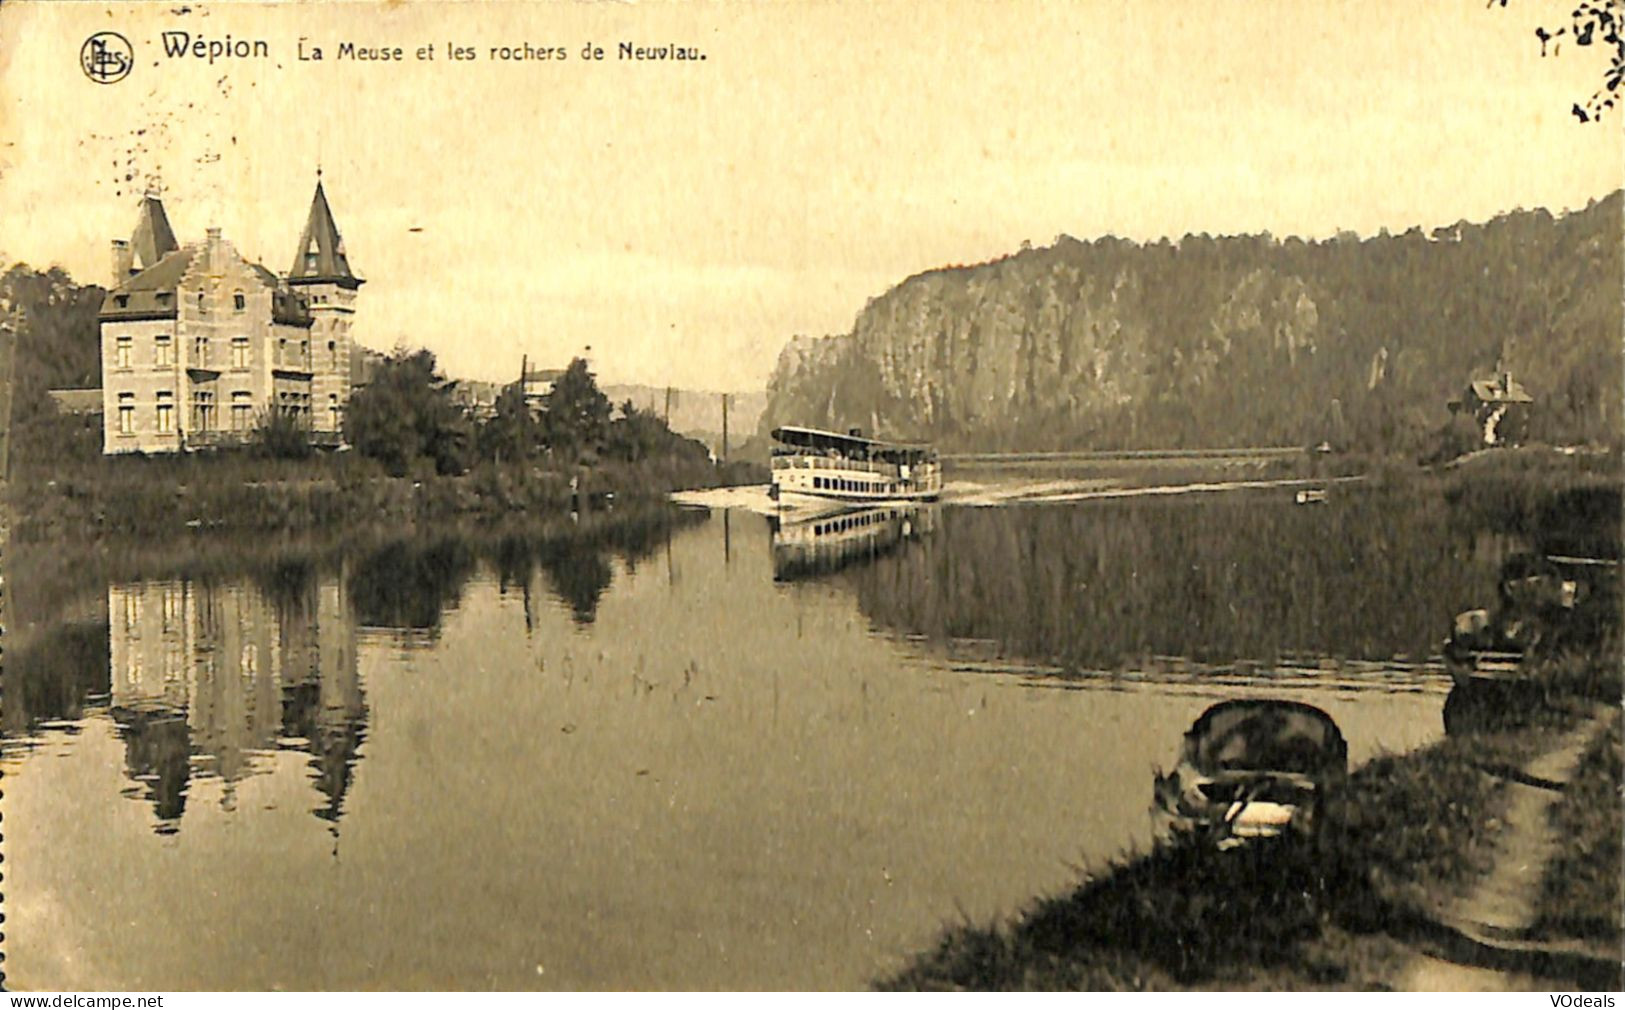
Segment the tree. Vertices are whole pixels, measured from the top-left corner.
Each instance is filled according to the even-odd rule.
[[[669,449],[673,434],[662,419],[652,410],[639,410],[632,401],[628,400],[620,406],[621,416],[610,422],[606,437],[606,450],[614,456],[630,462],[637,462]]]
[[[534,457],[541,443],[542,431],[526,400],[521,384],[515,383],[504,388],[495,402],[495,414],[480,427],[478,439],[479,457],[499,463],[527,461]]]
[[[38,272],[19,262],[0,275],[0,327],[13,329],[10,450],[13,467],[40,463],[49,468],[68,458],[89,459],[100,457],[102,436],[98,418],[61,415],[46,391],[61,388],[95,388],[101,384],[99,323],[97,317],[105,292],[101,287],[76,285],[59,266]]]
[[[458,475],[466,472],[477,457],[477,432],[474,422],[467,412],[451,403],[448,398],[445,410],[432,428],[425,454],[434,461],[437,473],[443,475]]]
[[[612,409],[607,396],[599,390],[584,358],[575,358],[542,401],[545,407],[545,433],[548,444],[556,450],[578,456],[587,452],[596,452],[603,443]]]
[[[425,457],[434,460],[438,473],[457,473],[466,468],[467,451],[472,442],[472,428],[463,412],[452,401],[446,380],[437,372],[435,356],[427,350],[410,351],[398,350],[381,362],[368,385],[352,396],[344,420],[345,437],[360,454],[380,460],[392,475],[405,476],[414,460]]]

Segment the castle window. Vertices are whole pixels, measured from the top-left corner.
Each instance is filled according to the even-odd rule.
[[[232,338],[232,356],[231,363],[233,369],[246,369],[249,365],[249,342],[247,336],[237,336]]]
[[[171,391],[159,391],[156,395],[157,400],[156,413],[157,431],[161,434],[174,433],[174,397]]]
[[[133,347],[133,337],[126,335],[117,337],[116,341],[115,362],[115,367],[122,369],[131,368]]]
[[[194,339],[193,354],[193,364],[199,367],[207,367],[209,359],[209,341],[207,337],[197,335]]]
[[[170,335],[157,335],[155,342],[155,354],[154,361],[156,366],[161,367],[171,366],[173,362],[172,353],[172,341]]]
[[[122,435],[134,435],[135,398],[133,393],[119,393],[118,398],[118,432]]]
[[[329,394],[328,399],[328,410],[330,423],[332,430],[337,431],[341,429],[341,409],[338,402],[337,394]]]
[[[198,314],[202,315],[207,313],[207,310],[205,302],[205,292],[199,291],[197,295],[197,308]]]
[[[234,295],[234,311],[239,312],[245,311],[246,306],[246,299],[243,291],[237,291]]]
[[[172,297],[173,293],[168,291],[158,291],[156,295],[157,302],[162,306],[169,306],[172,301]]]
[[[311,412],[309,395],[290,390],[285,390],[277,393],[276,399],[277,409],[286,416],[294,419],[303,426],[309,426]]]
[[[193,428],[198,431],[209,431],[215,428],[215,395],[212,391],[200,390],[195,390],[193,396]]]
[[[252,408],[251,393],[244,391],[237,391],[232,393],[231,400],[231,414],[232,430],[238,432],[247,432],[252,426]]]
[[[330,367],[337,369],[337,355],[336,342],[330,339],[327,344],[330,360]]]
[[[118,308],[127,308],[129,303],[129,295],[125,294],[115,295],[115,303]]]

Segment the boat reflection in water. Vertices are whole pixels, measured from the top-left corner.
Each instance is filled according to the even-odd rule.
[[[153,803],[159,834],[179,831],[190,786],[200,777],[222,781],[222,805],[231,810],[241,780],[272,770],[271,752],[301,749],[310,755],[308,775],[322,796],[312,814],[336,824],[365,730],[366,708],[357,668],[356,627],[341,578],[319,577],[306,570],[266,588],[248,579],[219,582],[176,580],[114,584],[108,588],[111,713],[125,744],[127,772],[136,784],[127,794]]]
[[[937,509],[931,506],[896,504],[881,507],[833,511],[810,515],[780,515],[771,520],[774,579],[782,582],[828,574],[853,564],[864,563],[891,553],[906,543],[928,536],[937,529]]]

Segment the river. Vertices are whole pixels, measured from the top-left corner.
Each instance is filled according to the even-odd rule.
[[[60,576],[8,646],[3,750],[8,986],[33,989],[440,988],[850,988],[895,969],[952,921],[987,922],[1149,843],[1152,769],[1172,763],[1182,733],[1209,704],[1229,696],[1292,697],[1324,708],[1347,736],[1352,764],[1438,739],[1448,681],[1430,659],[1454,612],[1490,599],[1499,563],[1522,545],[1436,500],[1398,491],[1348,489],[1321,506],[1296,506],[1287,490],[990,508],[889,509],[786,522],[738,508],[627,510],[499,533],[458,531],[246,553],[188,545],[112,565],[92,580]]]

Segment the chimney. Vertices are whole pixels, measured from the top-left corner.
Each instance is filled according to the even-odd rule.
[[[207,261],[211,270],[217,270],[221,265],[221,255],[222,233],[220,227],[210,227],[206,230],[207,238]]]
[[[134,272],[134,254],[129,240],[115,239],[112,243],[113,287],[121,286]]]

